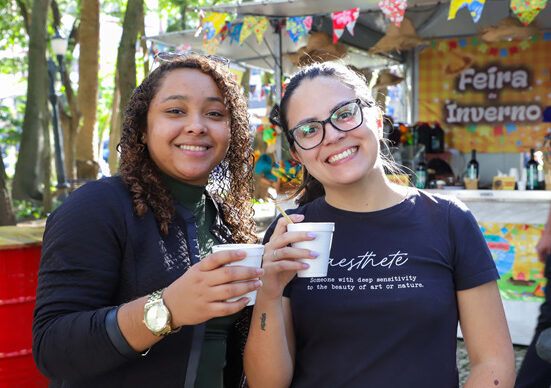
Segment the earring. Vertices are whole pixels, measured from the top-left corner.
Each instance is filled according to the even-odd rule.
[[[145,134],[142,133],[141,138],[141,142],[145,144]]]

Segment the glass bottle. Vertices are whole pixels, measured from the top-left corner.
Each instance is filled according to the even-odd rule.
[[[476,149],[473,149],[471,153],[471,160],[468,162],[467,167],[467,178],[470,179],[478,179],[479,175],[479,164],[477,160],[476,159]]]

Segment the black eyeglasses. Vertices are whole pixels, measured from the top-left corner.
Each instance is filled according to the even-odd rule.
[[[179,60],[188,58],[194,56],[199,56],[204,57],[219,63],[227,67],[229,67],[231,60],[227,58],[221,56],[211,55],[205,54],[191,50],[183,52],[160,52],[155,55],[156,60],[160,62],[171,62]]]
[[[369,107],[373,106],[373,102],[366,102],[358,98],[341,104],[335,108],[327,119],[322,121],[314,120],[300,124],[293,128],[289,131],[292,137],[299,147],[305,150],[309,150],[315,148],[323,142],[325,135],[325,126],[328,122],[336,129],[343,132],[347,132],[355,129],[362,125],[363,119],[362,105]]]

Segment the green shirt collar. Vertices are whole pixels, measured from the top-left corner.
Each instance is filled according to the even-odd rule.
[[[194,213],[200,208],[204,208],[205,200],[205,194],[206,186],[200,186],[192,185],[176,179],[164,174],[164,180],[168,187],[172,195],[177,202]]]

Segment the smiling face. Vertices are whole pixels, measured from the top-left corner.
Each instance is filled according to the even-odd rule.
[[[225,105],[223,97],[216,84],[210,76],[194,69],[175,69],[166,75],[160,84],[156,94],[150,104],[147,116],[147,130],[144,141],[147,145],[150,156],[161,171],[174,178],[193,185],[205,185],[211,172],[225,157],[230,144],[230,114]]]
[[[379,140],[382,134],[382,125],[376,108],[363,108],[364,121],[359,127],[348,132],[337,131],[330,123],[325,124],[325,136],[322,143],[314,149],[306,150],[297,147],[296,156],[307,169],[324,187],[326,191],[332,188],[338,189],[341,185],[348,185],[360,182],[365,183],[373,171],[378,159],[379,149]],[[287,115],[288,127],[292,128],[309,120],[324,120],[338,107],[358,97],[353,89],[336,78],[325,76],[319,76],[312,79],[304,79],[295,90],[289,101]]]

